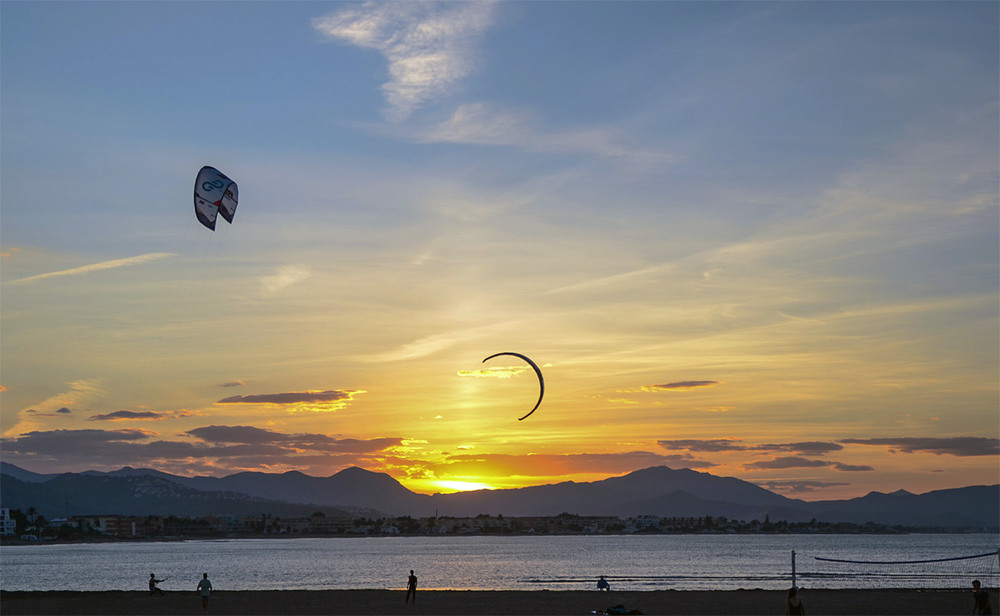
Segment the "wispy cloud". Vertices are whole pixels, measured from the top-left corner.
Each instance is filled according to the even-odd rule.
[[[981,437],[920,438],[908,437],[891,438],[841,439],[839,443],[884,446],[892,453],[914,453],[925,452],[940,455],[965,456],[995,456],[1000,454],[1000,439]]]
[[[21,411],[18,421],[4,431],[5,435],[24,433],[42,427],[42,423],[38,421],[36,417],[52,416],[57,413],[68,415],[72,414],[69,407],[85,407],[106,393],[102,387],[103,379],[80,379],[66,383],[68,390],[55,394],[44,400],[34,403],[30,407]]]
[[[266,297],[273,296],[288,287],[297,283],[307,280],[312,274],[310,268],[300,265],[288,265],[276,268],[273,274],[262,276],[260,279],[261,293]]]
[[[652,266],[586,280],[552,289],[545,292],[551,294],[580,291],[590,291],[625,282],[640,281],[647,276],[665,273],[675,269],[676,265],[668,263]]]
[[[378,362],[416,359],[432,355],[466,341],[482,338],[498,331],[520,324],[521,320],[512,320],[475,327],[457,330],[426,336],[402,345],[396,349],[375,355],[364,357],[364,361]]]
[[[671,153],[635,147],[618,131],[609,127],[591,127],[562,130],[548,129],[529,112],[503,109],[487,103],[477,102],[460,105],[449,118],[441,122],[411,131],[410,138],[418,142],[471,144],[516,147],[535,152],[592,155],[607,159],[624,161],[632,164],[649,165],[661,171],[663,165],[676,162],[679,157]]]
[[[531,369],[527,367],[507,366],[494,367],[472,370],[461,370],[457,372],[458,375],[464,377],[491,378],[510,378]]]
[[[353,6],[313,20],[313,27],[328,37],[360,47],[377,50],[388,62],[390,80],[381,86],[389,108],[388,116],[395,121],[402,121],[427,101],[450,93],[457,83],[471,74],[475,68],[475,49],[478,38],[492,25],[495,1],[480,2],[367,2],[360,6]]]
[[[31,283],[50,278],[81,275],[103,270],[112,269],[137,265],[156,260],[176,256],[176,253],[157,252],[131,257],[101,262],[64,270],[35,275],[11,281],[5,284],[15,285]]]

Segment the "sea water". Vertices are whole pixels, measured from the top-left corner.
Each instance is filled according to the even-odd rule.
[[[218,590],[404,589],[410,568],[416,571],[421,589],[516,590],[587,590],[596,588],[597,577],[604,574],[615,590],[689,590],[784,589],[792,585],[792,554],[795,550],[796,584],[801,587],[824,588],[918,587],[937,588],[966,588],[976,576],[989,587],[997,587],[997,557],[916,565],[880,566],[823,562],[815,557],[864,561],[905,561],[942,559],[997,551],[1000,536],[993,534],[791,535],[655,535],[288,538],[0,546],[0,589],[11,591],[48,590],[145,590],[150,573],[155,573],[163,590],[193,590],[205,572]]]

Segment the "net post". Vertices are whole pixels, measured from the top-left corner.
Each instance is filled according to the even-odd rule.
[[[797,589],[796,578],[796,554],[795,550],[791,550],[791,560],[792,582],[792,588]]]

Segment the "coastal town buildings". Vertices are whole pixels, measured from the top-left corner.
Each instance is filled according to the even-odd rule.
[[[16,534],[16,525],[15,520],[11,517],[9,508],[0,508],[0,535],[9,536]]]

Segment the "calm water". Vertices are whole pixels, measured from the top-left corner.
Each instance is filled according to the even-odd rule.
[[[594,588],[598,575],[605,575],[615,590],[785,588],[791,584],[791,551],[795,549],[799,586],[816,588],[905,587],[966,587],[974,576],[995,588],[998,582],[997,557],[965,561],[874,568],[870,566],[820,562],[815,557],[879,561],[936,559],[994,552],[1000,544],[1000,535],[926,535],[711,535],[442,537],[251,539],[144,543],[0,546],[0,588],[8,590],[143,590],[151,572],[168,579],[160,585],[165,590],[194,590],[202,572],[207,572],[218,590],[365,589],[403,588],[410,569],[415,569],[422,588],[490,590],[573,590]]]

